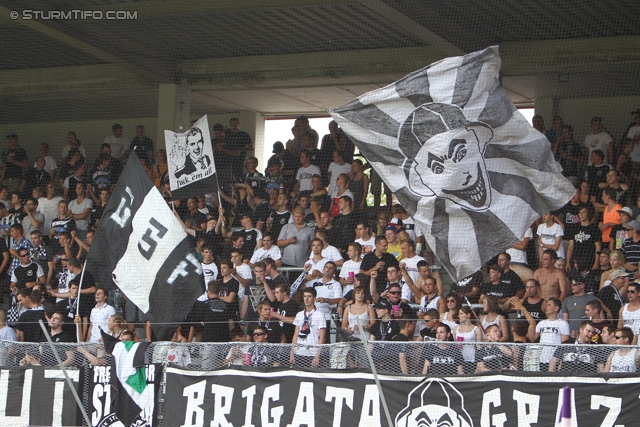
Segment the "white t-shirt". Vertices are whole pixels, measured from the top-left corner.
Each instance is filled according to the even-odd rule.
[[[111,156],[117,159],[124,153],[124,151],[130,147],[130,143],[129,139],[123,136],[119,138],[116,138],[112,135],[105,137],[104,143],[109,143],[111,147]]]
[[[505,251],[511,256],[511,262],[521,264],[527,264],[527,260],[526,251],[524,251],[512,248],[510,248]],[[533,234],[529,226],[525,232],[523,239],[526,238],[533,239]]]
[[[375,237],[371,236],[369,240],[366,241],[361,238],[355,240],[355,242],[359,243],[362,247],[362,256],[363,256],[375,250]]]
[[[544,222],[538,226],[537,233],[541,238],[542,244],[555,245],[557,237],[561,237],[564,235],[564,231],[560,225],[555,223],[549,228]],[[557,251],[556,251],[559,258],[566,259],[564,248],[561,242]]]
[[[280,250],[276,245],[272,245],[270,249],[266,250],[262,247],[255,250],[251,258],[250,263],[254,264],[266,258],[270,258],[276,261],[281,258],[281,254]]]
[[[568,322],[562,319],[552,320],[545,319],[539,322],[536,327],[536,333],[540,333],[540,344],[549,344],[558,345],[562,343],[562,335],[570,336],[571,330]],[[549,363],[557,347],[548,346],[544,346],[541,353],[540,360],[541,363]]]
[[[311,283],[307,283],[307,287],[314,287],[317,292],[317,298],[324,298],[329,299],[342,298],[342,288],[341,284],[337,281],[333,279],[325,284],[322,278],[317,281]],[[323,312],[328,319],[330,316],[330,303],[320,303],[316,302],[316,306],[319,311]]]
[[[304,266],[311,264],[311,269],[309,270],[309,274],[310,274],[315,270],[316,270],[322,274],[323,272],[324,274],[324,268],[325,264],[330,260],[328,259],[323,257],[323,258],[316,262],[314,262],[312,258],[305,262]]]
[[[333,261],[334,262],[339,261],[344,259],[340,253],[340,252],[335,246],[329,245],[328,244],[327,248],[323,249],[321,253],[321,255],[329,261]],[[312,259],[313,255],[313,253],[311,253],[309,259]]]
[[[4,327],[0,329],[0,340],[5,341],[17,341],[17,336],[15,332],[15,330],[10,327],[5,325]]]
[[[604,154],[604,162],[605,164],[609,163],[610,159],[608,159],[608,151],[607,144],[613,140],[609,134],[605,132],[601,132],[597,135],[592,133],[586,136],[583,144],[589,151],[589,166],[593,165],[592,164],[591,159],[591,152],[597,149],[602,150]]]
[[[296,180],[300,182],[299,191],[310,191],[313,189],[312,180],[312,175],[316,174],[320,175],[321,173],[320,169],[316,165],[311,165],[307,168],[303,167],[299,168],[296,176]]]
[[[208,301],[208,295],[207,291],[209,282],[217,279],[219,272],[216,264],[212,261],[209,265],[201,261],[201,267],[203,272],[204,284],[204,290],[205,288],[204,294],[197,298],[198,301]]]
[[[334,162],[331,162],[328,168],[328,173],[331,174],[331,181],[329,184],[329,194],[333,196],[335,193],[334,189],[337,189],[336,180],[340,174],[344,173],[348,174],[351,172],[352,164],[346,163],[341,166]]]
[[[93,205],[93,201],[89,198],[86,197],[81,203],[78,203],[77,198],[71,201],[68,206],[72,213],[73,214],[82,214],[87,208],[92,209]],[[90,215],[86,215],[85,219],[75,219],[77,229],[86,231],[89,227]]]
[[[419,280],[420,276],[417,265],[421,261],[426,261],[423,257],[416,255],[412,258],[403,258],[400,263],[405,263],[407,272],[414,282],[414,284]]]
[[[105,303],[100,309],[97,305],[92,309],[90,317],[90,321],[92,325],[91,331],[90,342],[95,343],[99,342],[102,337],[100,331],[100,326],[106,334],[108,330],[108,320],[110,316],[116,314],[115,309],[111,306]]]
[[[321,329],[326,329],[326,325],[327,319],[324,313],[320,310],[317,309],[307,314],[308,318],[307,320],[309,328],[308,333],[297,337],[297,345],[295,352],[296,355],[313,357],[317,354],[317,348],[314,347],[319,344],[320,332]],[[304,310],[297,313],[294,320],[293,325],[299,327],[302,332],[305,321],[305,312]]]
[[[361,261],[356,262],[351,260],[346,260],[342,266],[339,275],[339,277],[346,280],[349,276],[349,272],[353,272],[354,276],[358,274],[360,270]],[[349,285],[343,286],[343,296],[347,294],[351,290],[354,288],[353,284]]]
[[[43,225],[43,235],[49,235],[50,231],[51,223],[58,215],[58,202],[64,198],[57,196],[50,200],[45,197],[38,198],[38,204],[37,211],[43,214],[45,218]]]

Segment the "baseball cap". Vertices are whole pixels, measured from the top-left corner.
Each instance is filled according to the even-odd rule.
[[[633,217],[633,213],[631,208],[629,207],[624,207],[621,209],[616,211],[619,212],[617,213],[623,212],[627,213],[630,217]]]
[[[632,115],[636,114],[640,114],[640,108],[639,108],[636,110],[631,112]]]
[[[602,250],[597,252],[598,256],[599,255],[603,253],[610,256],[611,252],[609,248],[605,248],[603,249]]]
[[[636,230],[640,230],[640,222],[636,220],[633,220],[623,224],[624,228],[625,227],[631,228]]]
[[[273,149],[272,153],[278,153],[285,150],[283,143],[279,141],[278,141],[273,144]]]
[[[375,309],[384,309],[391,310],[392,308],[392,303],[387,300],[382,298],[378,300],[378,301],[374,306]]]
[[[609,279],[613,281],[614,280],[617,278],[622,277],[628,277],[629,275],[630,274],[625,271],[621,270],[616,270],[611,273],[610,274]]]
[[[6,136],[8,140],[9,139],[18,138],[17,134],[16,134],[13,132],[10,133]]]
[[[248,218],[253,221],[254,221],[254,215],[252,213],[248,212],[247,212],[243,214],[242,214],[241,218],[247,217]]]
[[[398,229],[394,226],[388,225],[390,226],[385,227],[384,231],[390,230],[396,233],[398,233]]]
[[[594,122],[601,122],[602,120],[602,118],[597,116],[593,116],[595,117],[592,117],[591,121],[592,125]]]

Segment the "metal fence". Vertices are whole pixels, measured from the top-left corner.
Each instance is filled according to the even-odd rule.
[[[587,345],[566,344],[557,345],[498,343],[437,342],[433,341],[419,342],[367,342],[376,371],[383,374],[434,375],[453,375],[486,371],[545,371],[550,370],[568,373],[595,373],[603,371],[610,355],[621,348],[630,350],[629,346]],[[372,371],[363,342],[353,341],[316,346],[285,344],[262,344],[247,342],[181,344],[170,342],[155,342],[148,347],[146,358],[148,363],[162,363],[203,370],[219,369],[234,365],[246,365],[258,368],[280,367]],[[0,368],[39,365],[52,367],[57,365],[53,352],[47,343],[23,343],[0,341]],[[73,367],[108,364],[110,360],[101,344],[54,344],[66,366]],[[631,352],[632,361],[638,347],[632,347]]]

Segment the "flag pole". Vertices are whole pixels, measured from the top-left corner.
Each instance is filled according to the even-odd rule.
[[[372,358],[371,351],[369,348],[369,343],[366,337],[364,332],[364,328],[362,324],[359,316],[356,316],[356,320],[358,327],[362,343],[371,368],[372,373],[374,377],[374,380],[378,389],[379,395],[387,420],[389,426],[393,426],[393,425],[385,397],[382,388],[377,371]]]
[[[88,426],[92,426],[91,420],[82,404],[77,392],[66,370],[66,368],[63,364],[61,359],[48,331],[47,330],[42,320],[38,320],[39,324],[42,330],[45,335],[49,345],[61,369],[69,387],[79,407]]]
[[[81,322],[82,322],[82,318],[80,316],[80,302],[82,286],[87,260],[85,259],[82,270],[79,284],[77,300],[76,305],[76,312],[75,314],[79,317],[80,321]],[[76,333],[78,342],[82,342],[84,337],[81,337],[80,328],[80,323],[76,323]]]
[[[470,302],[466,296],[466,295],[462,294],[463,297],[467,303],[473,314],[473,316],[478,323],[478,325],[485,336],[486,336],[486,332],[485,328],[482,325]]]

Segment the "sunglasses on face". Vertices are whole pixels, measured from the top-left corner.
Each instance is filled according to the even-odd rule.
[[[392,295],[399,295],[402,293],[399,291],[389,291],[388,293]]]
[[[267,334],[264,333],[258,332],[253,334],[254,338],[256,336],[262,336]]]

